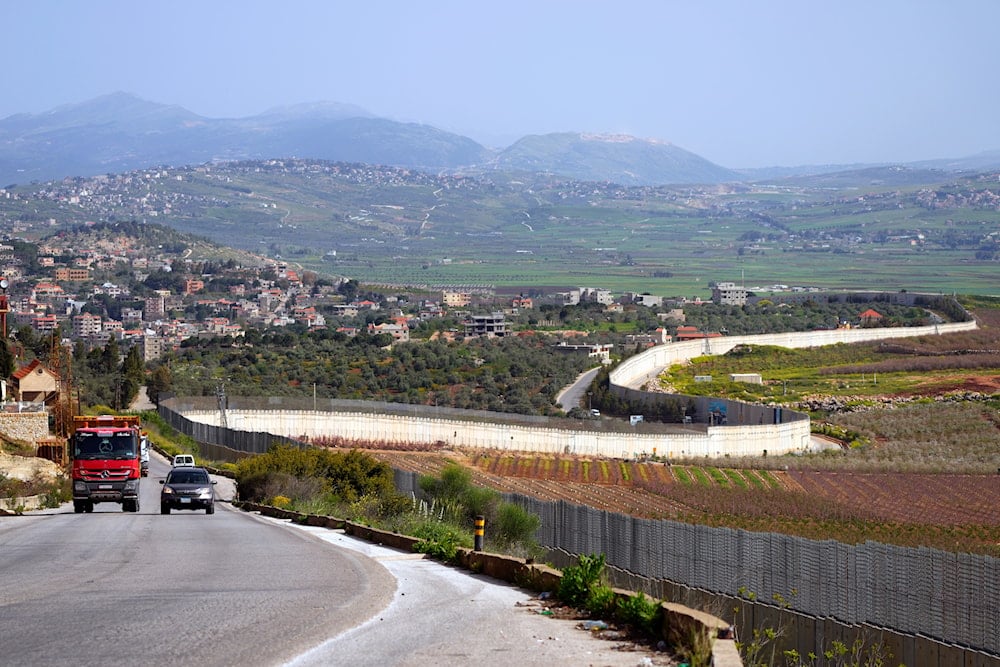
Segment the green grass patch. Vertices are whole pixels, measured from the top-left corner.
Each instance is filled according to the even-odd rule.
[[[748,487],[748,482],[741,473],[741,471],[727,468],[722,471],[734,487],[744,489]]]
[[[681,484],[690,485],[694,483],[688,469],[678,466],[674,466],[672,468],[677,479]]]
[[[717,484],[721,486],[730,486],[730,479],[719,469],[714,467],[710,467],[706,469],[706,471],[709,477]]]
[[[759,470],[758,473],[768,487],[778,489],[782,488],[781,484],[773,474],[771,471],[765,470]]]
[[[705,486],[711,486],[711,481],[710,477],[704,469],[700,467],[692,467],[690,471],[694,480],[698,485]]]
[[[752,488],[757,489],[763,489],[768,486],[755,469],[747,469],[742,471],[742,475]]]

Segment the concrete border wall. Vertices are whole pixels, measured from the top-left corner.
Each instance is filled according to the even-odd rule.
[[[808,419],[789,423],[742,426],[678,427],[674,433],[600,432],[536,427],[513,424],[472,423],[454,420],[343,412],[227,410],[228,429],[221,429],[219,411],[185,410],[182,415],[191,421],[227,431],[264,433],[291,438],[314,439],[320,437],[342,438],[346,441],[400,443],[441,444],[488,449],[621,458],[629,458],[655,455],[671,457],[742,455],[759,455],[764,451],[775,454],[808,449],[810,436]],[[219,433],[225,441],[212,443],[232,447],[226,434]]]
[[[843,343],[848,343],[942,334],[974,330],[979,326],[973,321],[919,327],[842,329],[805,332],[718,337],[694,341],[687,341],[655,346],[626,360],[610,373],[612,387],[638,389],[643,388],[669,366],[697,356],[725,354],[738,345],[770,345],[791,348],[815,347]]]
[[[440,417],[423,415],[419,412],[390,414],[366,409],[338,409],[331,400],[323,410],[290,410],[284,407],[227,410],[227,429],[222,429],[220,411],[189,399],[169,399],[165,404],[191,421],[229,431],[263,433],[286,438],[339,438],[346,441],[398,443],[443,444],[489,449],[626,458],[660,455],[669,458],[778,455],[809,450],[811,433],[808,416],[788,409],[754,405],[737,401],[648,392],[643,388],[668,366],[704,354],[723,354],[740,345],[770,345],[797,348],[895,338],[943,334],[977,329],[975,321],[921,327],[850,329],[723,337],[659,345],[624,361],[609,376],[612,392],[636,402],[676,399],[695,404],[703,422],[710,411],[710,402],[726,403],[727,424],[649,429],[643,423],[633,430],[605,432],[589,428],[566,428],[567,421],[534,417],[521,423],[496,415],[497,422],[454,417],[461,411],[443,410]],[[245,451],[265,451],[232,445],[235,435],[212,431],[212,437],[200,437],[201,441]]]

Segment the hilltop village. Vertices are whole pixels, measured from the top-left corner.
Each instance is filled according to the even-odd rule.
[[[462,326],[451,337],[502,337],[513,333],[508,319],[536,308],[539,303],[563,306],[584,303],[599,304],[609,312],[621,312],[627,307],[670,308],[658,314],[664,322],[683,323],[682,302],[665,303],[663,298],[629,293],[616,298],[609,290],[594,288],[571,289],[540,297],[517,295],[510,297],[448,288],[425,295],[361,293],[356,281],[324,279],[311,271],[302,271],[280,261],[257,258],[253,265],[228,260],[216,262],[191,260],[190,250],[177,247],[167,250],[152,248],[125,234],[74,235],[74,241],[91,238],[90,245],[68,246],[69,240],[57,237],[36,246],[22,242],[0,244],[1,275],[7,280],[7,326],[12,332],[25,325],[41,336],[60,335],[96,348],[115,338],[125,349],[137,346],[147,362],[193,337],[243,337],[248,329],[295,326],[310,330],[330,327],[349,336],[388,334],[394,342],[409,341],[411,329],[428,320],[456,317]],[[671,335],[663,326],[646,334],[649,343],[667,343]],[[693,333],[681,327],[681,336]]]
[[[238,340],[249,329],[296,326],[304,330],[332,328],[349,336],[387,334],[393,342],[409,341],[411,331],[426,322],[448,318],[458,324],[445,333],[449,338],[502,337],[514,333],[513,322],[531,312],[525,322],[540,328],[558,327],[559,321],[552,313],[567,306],[588,305],[609,316],[642,309],[647,312],[645,330],[635,330],[620,342],[645,346],[727,333],[685,326],[685,306],[709,304],[702,300],[626,292],[618,295],[604,288],[582,287],[528,295],[456,288],[385,294],[362,290],[356,281],[326,278],[283,261],[248,255],[241,260],[193,260],[190,247],[176,240],[155,246],[103,223],[82,234],[56,235],[38,244],[9,240],[0,244],[0,273],[7,281],[7,327],[12,331],[25,326],[43,336],[60,335],[96,348],[115,338],[125,349],[138,346],[145,361],[152,361],[190,338],[227,337]],[[731,282],[712,283],[712,303],[737,307],[755,301],[754,290],[766,290],[769,301],[817,299],[818,289],[780,285],[748,289]],[[858,312],[854,325],[875,326],[882,314]],[[119,227],[163,228],[123,222]],[[606,359],[609,346],[603,346],[597,353]]]

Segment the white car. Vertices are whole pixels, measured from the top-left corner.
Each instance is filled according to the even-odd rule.
[[[196,465],[193,455],[187,454],[180,454],[173,457],[172,466],[175,467],[192,467]]]

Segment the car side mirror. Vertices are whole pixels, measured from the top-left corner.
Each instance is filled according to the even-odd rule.
[[[210,482],[214,485],[216,485],[218,483],[217,480],[213,480]]]
[[[163,479],[159,480],[160,485],[165,484],[165,480],[161,480]]]

